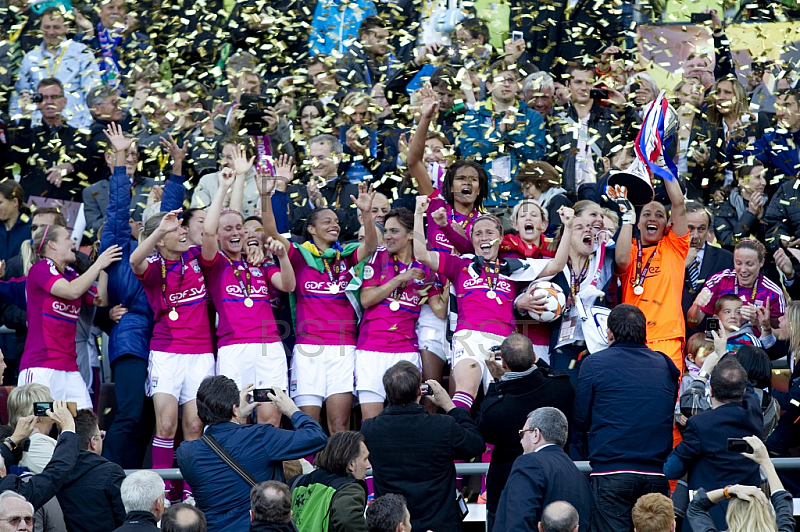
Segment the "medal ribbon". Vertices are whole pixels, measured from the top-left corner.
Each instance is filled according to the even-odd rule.
[[[632,286],[643,286],[643,284],[646,279],[650,264],[657,253],[657,248],[648,259],[643,268],[642,269],[643,248],[639,239],[636,240],[637,248],[636,277],[632,282]]]
[[[759,275],[754,286],[753,286],[751,294],[750,299],[748,303],[755,305],[756,298],[759,284],[762,276]],[[738,276],[734,275],[734,294],[738,296],[739,293]]]
[[[390,297],[395,301],[399,302],[400,298],[406,287],[407,283],[403,282],[402,284],[394,289]],[[401,272],[399,267],[400,263],[396,255],[392,255],[393,265],[393,269],[396,278]],[[403,273],[412,266],[410,265],[403,269]],[[413,266],[413,260],[412,263]]]
[[[578,292],[580,291],[580,287],[588,272],[591,256],[586,258],[580,274],[576,278],[570,258],[568,258],[568,266],[570,274],[570,287],[571,297],[573,302],[576,300]]]
[[[332,270],[331,264],[323,257],[321,255],[320,257],[322,261],[325,272],[328,276],[330,282],[333,283],[335,274],[337,280],[341,270],[340,268],[341,252],[337,250],[336,257],[330,261],[334,263]]]
[[[176,301],[175,306],[170,306],[167,297],[167,282],[166,284],[167,276],[166,263],[164,258],[159,254],[160,265],[161,269],[161,288],[164,305],[169,311],[175,311],[178,305]],[[181,261],[181,278],[179,288],[182,287],[184,278],[185,268],[184,256],[181,253],[180,263]]]
[[[485,264],[485,269],[487,273],[487,282],[490,291],[494,291],[497,286],[497,282],[500,274],[499,261],[487,261]]]
[[[223,255],[229,263],[233,271],[235,277],[241,289],[244,294],[246,299],[250,298],[251,288],[251,279],[250,274],[249,267],[245,265],[245,269],[246,287],[241,278],[241,273],[238,268],[234,263],[227,255],[223,253]]]

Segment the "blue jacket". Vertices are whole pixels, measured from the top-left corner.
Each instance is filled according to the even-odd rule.
[[[579,471],[569,456],[557,444],[541,448],[538,452],[528,453],[516,459],[499,503],[493,528],[496,532],[523,532],[536,530],[544,508],[553,501],[568,501],[579,513],[580,532],[588,532],[594,503],[591,490],[584,474]]]
[[[358,38],[357,32],[363,20],[369,16],[378,14],[373,0],[354,0],[346,3],[340,0],[323,0],[318,2],[314,14],[309,40],[309,52],[311,56],[318,54],[331,54],[334,50],[343,55],[351,44]]]
[[[742,157],[746,159],[751,155],[760,161],[768,168],[773,168],[776,175],[781,179],[790,179],[800,175],[800,153],[797,148],[800,144],[800,131],[781,133],[773,130],[756,139],[752,146],[744,146],[732,138],[727,147],[727,159],[738,164],[742,163]]]
[[[135,276],[129,262],[130,257],[137,245],[129,223],[130,215],[131,182],[124,167],[116,167],[109,183],[109,198],[106,222],[102,232],[100,252],[114,245],[119,245],[122,249],[122,259],[106,268],[108,275],[109,306],[114,306],[121,303],[128,311],[112,329],[109,340],[109,360],[112,365],[118,356],[126,354],[134,355],[147,360],[149,356],[154,317],[141,283]],[[160,211],[165,212],[181,208],[184,196],[183,177],[172,175],[165,185]]]
[[[291,418],[295,431],[279,429],[269,424],[239,425],[229,422],[208,426],[205,433],[214,438],[223,449],[259,482],[270,480],[285,481],[281,461],[300,458],[321,450],[327,442],[327,437],[319,424],[306,414],[298,411]],[[246,530],[249,525],[250,495],[250,486],[211,450],[209,446],[201,440],[182,442],[177,451],[177,461],[185,480],[191,485],[197,505],[205,513],[209,532],[237,532]]]
[[[7,260],[19,254],[22,243],[26,240],[31,239],[31,217],[20,213],[18,218],[10,230],[6,229],[5,223],[0,223],[0,260]]]
[[[615,343],[608,348],[593,354],[583,360],[579,376],[573,415],[575,430],[588,433],[589,456],[593,473],[604,473],[618,471],[632,471],[648,473],[663,473],[664,462],[672,449],[673,437],[672,432],[674,411],[679,387],[678,382],[680,374],[673,362],[663,353],[652,351],[645,344]]]
[[[469,111],[464,120],[458,145],[464,158],[471,158],[483,163],[485,169],[489,175],[490,193],[484,206],[505,206],[512,207],[522,199],[520,186],[514,179],[521,163],[542,159],[545,153],[545,126],[541,115],[522,102],[519,107],[519,113],[524,119],[524,126],[520,123],[522,119],[518,118],[518,126],[502,134],[498,129],[504,114],[494,115],[490,98],[483,107]],[[494,159],[506,156],[510,156],[510,180],[503,182],[498,175],[493,176],[492,169]]]

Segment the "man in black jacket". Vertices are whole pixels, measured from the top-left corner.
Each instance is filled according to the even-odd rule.
[[[680,373],[670,358],[647,347],[647,325],[644,313],[634,305],[622,304],[613,309],[608,318],[608,337],[612,344],[609,348],[595,353],[583,360],[579,376],[573,415],[575,430],[589,433],[588,445],[592,473],[590,481],[596,506],[593,516],[593,530],[600,532],[632,531],[631,511],[639,496],[653,492],[669,495],[669,485],[663,474],[664,461],[672,450],[674,413]]]
[[[520,433],[525,454],[516,460],[498,506],[494,530],[501,532],[536,530],[545,507],[556,501],[566,501],[576,508],[580,517],[580,532],[589,530],[593,501],[588,482],[563,449],[567,442],[568,428],[567,418],[558,408],[542,407],[531,412]]]
[[[487,443],[494,445],[487,480],[487,526],[491,532],[501,494],[515,460],[523,454],[518,429],[523,425],[531,410],[548,406],[558,408],[569,420],[572,415],[574,389],[566,372],[555,372],[550,367],[541,368],[536,364],[537,360],[530,340],[521,334],[513,333],[504,340],[500,349],[502,364],[487,362],[487,366],[495,379],[488,389],[476,421]]]
[[[91,532],[112,531],[123,524],[126,514],[119,487],[126,476],[120,466],[102,457],[103,437],[98,426],[97,416],[89,409],[81,409],[75,420],[76,432],[80,439],[80,451],[75,465],[57,495],[59,503],[63,509],[65,522],[71,532]]]
[[[485,447],[484,441],[476,425],[465,409],[457,408],[440,384],[434,380],[426,381],[433,393],[431,399],[434,404],[446,411],[446,415],[428,413],[419,403],[421,396],[421,375],[417,366],[402,360],[384,373],[383,382],[389,406],[376,417],[365,421],[361,430],[370,453],[370,461],[373,467],[375,496],[391,493],[402,494],[407,500],[413,529],[441,532],[457,532],[461,530],[461,522],[456,494],[454,459],[468,460],[482,453]]]
[[[62,430],[50,461],[42,472],[31,477],[29,481],[23,481],[18,475],[7,475],[5,461],[0,462],[0,492],[11,490],[20,494],[37,510],[41,507],[56,494],[75,465],[78,453],[80,439],[75,432],[75,422],[66,406],[66,401],[54,401],[53,411],[48,410],[47,415],[52,418]],[[17,445],[7,439],[2,445],[13,448]],[[19,423],[30,422],[32,418],[22,418]]]
[[[120,488],[121,496],[126,511],[125,522],[114,532],[159,532],[158,522],[164,511],[164,482],[158,474],[151,470],[141,470],[133,473],[125,478]]]
[[[292,520],[292,495],[287,485],[277,481],[265,481],[253,487],[250,494],[251,506],[250,514],[251,518],[249,532],[297,532]]]

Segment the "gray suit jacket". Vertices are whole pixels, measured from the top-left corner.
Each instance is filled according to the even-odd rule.
[[[95,235],[92,239],[96,239],[97,230],[105,223],[107,215],[107,208],[109,201],[109,179],[104,179],[84,189],[82,193],[84,206],[84,212],[87,225],[86,230],[91,232]],[[143,210],[146,206],[148,196],[156,183],[154,179],[135,175],[130,206],[130,216],[140,222]]]

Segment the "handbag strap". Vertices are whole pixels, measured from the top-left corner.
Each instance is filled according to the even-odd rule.
[[[223,449],[213,437],[205,433],[200,440],[204,441],[219,458],[220,458],[251,487],[255,487],[258,483],[255,478],[236,461],[228,452]]]

